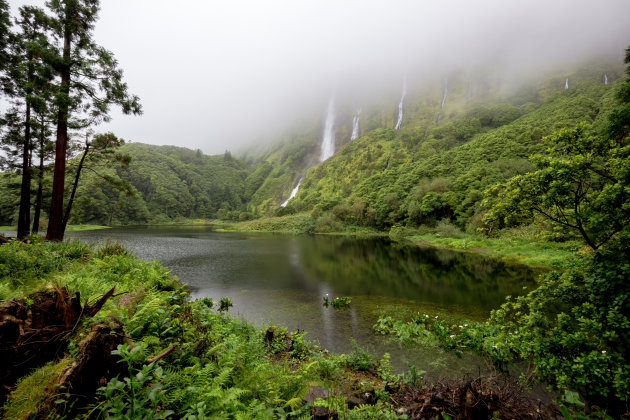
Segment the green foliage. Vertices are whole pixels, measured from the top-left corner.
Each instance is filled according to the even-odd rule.
[[[323,357],[318,360],[317,367],[317,371],[318,375],[325,379],[333,382],[341,377],[342,372],[341,361],[339,358],[333,357]]]
[[[230,298],[226,297],[222,297],[219,301],[219,311],[221,312],[228,311],[230,307],[234,306]]]
[[[544,139],[550,145],[546,155],[533,155],[531,160],[537,170],[513,178],[506,183],[490,188],[488,192],[492,206],[483,218],[490,228],[507,226],[528,220],[528,212],[534,211],[545,216],[555,223],[576,231],[592,249],[597,249],[630,224],[630,209],[627,190],[630,184],[630,146],[590,134],[585,124],[580,124],[573,130],[564,129]]]
[[[236,158],[226,159],[222,156],[207,156],[187,149],[170,146],[153,146],[136,143],[131,143],[122,147],[119,153],[129,157],[129,162],[120,162],[104,171],[103,175],[115,179],[120,179],[129,186],[129,193],[117,189],[92,173],[88,173],[78,189],[76,206],[72,221],[76,223],[129,224],[142,224],[150,222],[166,222],[181,218],[211,218],[215,217],[237,220],[250,218],[243,203],[246,201],[246,179],[249,173],[243,162]]]
[[[539,139],[564,127],[571,127],[581,121],[602,123],[601,115],[611,107],[612,85],[602,85],[599,76],[590,79],[584,79],[569,91],[558,91],[541,96],[545,99],[540,105],[530,102],[536,98],[515,96],[509,100],[493,98],[484,103],[460,104],[452,116],[439,125],[423,116],[432,112],[427,104],[408,104],[409,109],[417,108],[409,118],[418,118],[416,129],[406,128],[396,131],[382,126],[364,130],[361,137],[345,145],[342,150],[322,165],[315,166],[308,170],[296,198],[302,208],[313,208],[312,216],[317,219],[316,232],[332,232],[344,230],[344,225],[355,224],[384,230],[398,224],[411,226],[436,224],[441,220],[446,220],[461,228],[471,224],[479,224],[484,210],[481,206],[482,192],[492,185],[532,169],[526,157],[545,150]]]
[[[369,371],[375,369],[377,366],[377,361],[371,353],[365,348],[360,347],[357,342],[353,338],[352,343],[353,349],[350,353],[343,355],[341,359],[343,364],[347,367],[355,371]]]
[[[323,297],[323,306],[327,307],[330,305],[334,308],[336,309],[347,308],[349,307],[351,302],[351,298],[346,296],[347,297],[336,297],[331,301],[329,301],[328,295],[327,295]]]
[[[99,389],[99,393],[105,402],[97,408],[101,414],[113,419],[165,419],[174,413],[168,410],[162,410],[158,408],[164,398],[161,381],[163,377],[162,368],[153,364],[138,366],[144,361],[146,354],[142,345],[136,345],[130,348],[124,343],[111,353],[120,356],[120,363],[124,363],[128,368],[128,376],[121,380],[117,377],[110,380],[107,385]]]
[[[126,346],[117,349],[129,366],[128,375],[110,381],[101,391],[93,409],[106,415],[123,417],[167,415],[170,410],[178,416],[194,415],[198,418],[213,418],[226,415],[245,418],[268,418],[276,413],[287,413],[298,410],[306,390],[306,380],[313,377],[309,367],[296,367],[291,360],[302,360],[310,355],[310,342],[304,340],[304,332],[290,334],[289,358],[270,362],[261,331],[245,321],[212,311],[207,300],[187,302],[188,293],[180,283],[175,290],[165,290],[164,285],[170,277],[168,271],[156,264],[136,259],[116,245],[109,244],[96,251],[84,245],[90,252],[86,256],[76,244],[43,242],[34,244],[6,244],[0,248],[12,264],[24,264],[36,258],[46,263],[36,269],[40,279],[34,279],[34,286],[39,286],[54,275],[58,282],[92,299],[101,295],[115,285],[122,294],[108,301],[92,322],[110,322],[112,317],[122,322],[128,334],[135,342],[134,347]],[[159,354],[175,343],[176,350],[153,364],[143,365],[148,354]],[[22,284],[35,270],[13,271],[15,281]],[[78,349],[79,335],[69,348]],[[69,395],[65,404],[69,408],[74,399]],[[78,417],[90,417],[91,413],[79,412]],[[4,276],[0,284],[7,284],[8,279]],[[16,293],[11,285],[7,290]]]
[[[427,342],[431,341],[433,337],[427,327],[430,323],[429,314],[419,314],[410,321],[404,322],[400,320],[396,320],[390,316],[379,317],[376,323],[373,327],[375,333],[383,335],[395,335],[398,340],[406,346],[410,346],[416,343]]]
[[[420,388],[423,383],[423,375],[427,372],[422,370],[418,370],[417,367],[410,363],[407,364],[409,369],[407,373],[403,375],[403,383],[416,388]]]
[[[37,285],[42,277],[60,270],[77,261],[84,261],[91,257],[92,251],[89,245],[76,241],[71,241],[58,244],[54,244],[47,242],[37,242],[37,246],[32,246],[16,241],[0,246],[0,299],[6,299]]]
[[[505,339],[508,335],[514,352],[521,358],[531,358],[536,366],[536,372],[545,380],[557,387],[575,389],[590,400],[601,406],[614,405],[616,400],[623,401],[630,391],[630,368],[627,364],[630,345],[630,322],[627,311],[630,306],[630,288],[626,282],[629,275],[627,237],[623,237],[627,244],[615,243],[603,252],[592,256],[580,266],[562,273],[551,273],[543,277],[538,288],[527,295],[507,303],[492,315],[490,322],[498,326],[498,336]]]

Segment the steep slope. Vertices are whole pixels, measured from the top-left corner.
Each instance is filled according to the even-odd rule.
[[[463,226],[474,221],[476,208],[486,187],[531,168],[526,157],[545,148],[540,138],[564,127],[571,127],[582,120],[593,124],[611,105],[615,82],[604,84],[602,77],[605,70],[609,81],[620,74],[619,66],[610,65],[607,71],[601,64],[578,70],[570,75],[571,85],[564,91],[563,77],[555,76],[503,96],[492,94],[490,84],[486,95],[472,101],[461,79],[453,79],[443,109],[437,87],[430,96],[426,91],[410,98],[406,107],[401,130],[393,130],[393,118],[387,119],[383,111],[371,113],[362,127],[384,125],[389,127],[376,128],[344,146],[334,157],[308,171],[296,198],[288,204],[298,211],[312,209],[316,217],[330,210],[337,219],[349,223],[386,228],[396,223],[430,224],[446,217]]]
[[[351,94],[335,93],[334,121],[335,155],[319,163],[327,110],[323,106],[320,115],[279,136],[272,142],[263,142],[239,158],[231,155],[207,156],[200,152],[172,146],[154,146],[136,143],[125,144],[122,151],[132,157],[129,168],[117,166],[100,170],[100,175],[85,170],[80,183],[71,223],[131,224],[169,221],[181,217],[244,220],[262,216],[289,214],[299,212],[332,221],[386,229],[396,224],[432,224],[443,218],[474,229],[479,219],[478,205],[486,187],[530,169],[527,156],[544,148],[541,138],[563,127],[572,127],[578,122],[595,123],[613,104],[613,92],[623,72],[623,63],[599,61],[569,71],[559,71],[533,82],[515,84],[502,80],[499,71],[474,73],[456,72],[422,82],[406,79],[400,117],[401,89],[397,86],[377,101],[361,104]],[[15,174],[5,174],[0,185],[0,225],[14,222],[18,194]],[[104,175],[129,182],[134,195],[130,197],[102,180]],[[300,188],[286,207],[280,207],[289,197],[300,179]],[[352,139],[355,128],[360,136]],[[400,119],[400,129],[394,129]]]

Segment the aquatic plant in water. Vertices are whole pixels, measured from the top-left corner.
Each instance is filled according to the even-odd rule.
[[[337,309],[344,308],[348,308],[351,302],[351,298],[347,296],[343,297],[336,297],[331,301],[328,296],[328,294],[326,294],[323,298],[323,306],[327,307],[331,304],[333,308]]]

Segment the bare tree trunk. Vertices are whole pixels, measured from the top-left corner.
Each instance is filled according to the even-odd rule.
[[[40,216],[42,203],[43,187],[44,161],[44,149],[45,139],[44,135],[45,131],[44,126],[44,119],[42,115],[41,122],[41,127],[39,139],[39,160],[38,183],[38,187],[36,195],[33,222],[32,233],[36,235],[39,231]]]
[[[31,122],[30,124],[31,112],[30,99],[26,99],[26,107],[25,130],[23,153],[21,190],[20,199],[20,204],[18,216],[17,238],[21,240],[25,239],[30,233],[30,197],[31,175],[29,160],[31,137]]]
[[[53,241],[59,241],[63,240],[65,230],[63,223],[64,204],[63,206],[65,179],[66,157],[68,138],[67,122],[68,120],[70,84],[71,50],[71,45],[72,33],[67,23],[64,33],[63,68],[61,72],[61,97],[57,118],[57,132],[51,203],[51,209],[49,215],[49,221],[46,239]]]
[[[21,188],[20,199],[20,203],[18,215],[17,237],[20,241],[24,239],[30,234],[30,230],[31,184],[30,153],[31,153],[31,99],[32,88],[30,87],[33,77],[33,69],[32,56],[29,52],[28,57],[27,84],[26,95],[26,105],[25,126],[24,139]]]
[[[65,231],[70,215],[80,176],[85,159],[89,152],[90,144],[88,141],[87,134],[86,135],[86,145],[78,166],[75,177],[71,193],[66,209],[62,225],[63,231]]]

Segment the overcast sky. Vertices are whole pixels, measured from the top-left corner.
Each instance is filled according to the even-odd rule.
[[[280,128],[308,115],[318,118],[325,113],[328,98],[335,89],[348,83],[367,89],[399,84],[406,73],[410,79],[439,74],[454,68],[477,66],[484,61],[499,59],[516,67],[534,68],[588,55],[597,52],[618,52],[620,59],[624,47],[630,44],[630,0],[624,0],[435,0],[431,1],[415,0],[216,0],[103,0],[95,34],[97,42],[114,53],[124,71],[131,92],[140,96],[145,115],[133,117],[112,113],[113,121],[98,131],[110,130],[127,140],[156,144],[171,144],[200,149],[208,153],[222,153],[226,148],[234,151],[273,128]],[[8,0],[14,12],[23,4],[44,5],[44,0]]]

